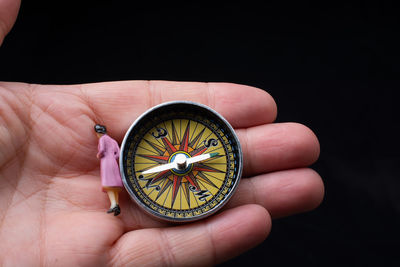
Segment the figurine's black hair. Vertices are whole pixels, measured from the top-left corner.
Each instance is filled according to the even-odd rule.
[[[106,126],[98,124],[97,123],[94,127],[94,129],[97,133],[106,134],[107,132]]]

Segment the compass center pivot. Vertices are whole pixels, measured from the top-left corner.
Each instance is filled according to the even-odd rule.
[[[187,166],[187,156],[186,158],[185,154],[177,154],[174,161],[177,165],[178,170],[185,170]]]
[[[183,176],[187,174],[192,170],[193,164],[188,164],[187,160],[191,157],[190,156],[187,152],[183,151],[178,151],[171,155],[169,162],[172,162],[176,164],[176,167],[172,169],[171,168],[172,173],[179,176]]]

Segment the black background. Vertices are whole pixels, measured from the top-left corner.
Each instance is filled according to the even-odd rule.
[[[322,175],[326,188],[326,196],[321,206],[315,211],[274,221],[270,237],[260,246],[220,266],[231,266],[235,264],[256,264],[274,266],[332,266],[343,265],[400,266],[400,230],[400,170],[399,113],[397,92],[399,88],[399,10],[388,2],[350,2],[328,6],[318,6],[305,3],[258,6],[237,4],[219,5],[163,5],[153,2],[143,5],[121,1],[24,1],[18,19],[0,50],[0,80],[63,84],[119,80],[147,79],[189,81],[223,81],[252,85],[266,90],[274,97],[278,105],[278,122],[295,121],[309,126],[318,135],[321,145],[321,158],[313,167]]]

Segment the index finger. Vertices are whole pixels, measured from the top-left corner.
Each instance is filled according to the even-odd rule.
[[[81,92],[85,97],[97,120],[102,123],[108,126],[112,135],[121,140],[126,130],[135,119],[146,110],[151,107],[161,103],[176,100],[185,100],[192,101],[204,104],[214,109],[227,119],[235,128],[244,128],[269,123],[275,120],[277,110],[276,105],[273,99],[269,94],[262,90],[257,88],[244,85],[220,83],[180,82],[158,81],[124,81],[122,82],[111,82],[81,85]]]

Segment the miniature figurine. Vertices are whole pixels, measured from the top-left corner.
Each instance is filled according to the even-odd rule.
[[[117,142],[113,139],[107,135],[107,131],[105,126],[98,124],[94,125],[94,129],[99,139],[98,148],[97,158],[100,159],[100,170],[102,186],[103,191],[107,193],[111,204],[110,208],[106,213],[114,213],[114,217],[115,216],[119,215],[121,211],[118,201],[118,196],[123,187],[118,164],[117,160],[119,159],[119,147]]]

